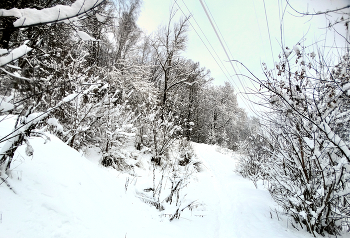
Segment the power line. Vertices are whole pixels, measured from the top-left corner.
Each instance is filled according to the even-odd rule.
[[[265,17],[267,25],[268,32],[269,38],[270,46],[272,57],[272,63],[274,63],[274,57],[273,53],[271,40],[269,27],[267,15],[265,3],[265,0],[263,0],[263,2],[265,13]]]
[[[228,79],[228,81],[235,85],[238,91],[238,94],[242,94],[243,99],[243,102],[246,106],[248,108],[254,113],[258,116],[258,112],[254,109],[254,104],[252,104],[252,101],[249,97],[249,93],[246,92],[245,89],[248,86],[244,85],[244,80],[243,83],[239,80],[245,92],[241,92],[239,89],[238,85],[231,79],[231,75]],[[217,24],[209,8],[205,2],[204,0],[205,5],[206,5],[211,16],[218,30],[218,31],[222,38],[231,56],[231,58],[233,54],[231,52],[226,41]],[[200,29],[202,33],[205,37],[215,53],[218,58],[224,67],[227,72],[229,71],[227,69],[213,47],[203,31],[196,20],[195,19],[193,15],[192,15],[197,25]],[[237,69],[239,72],[240,73],[235,75],[238,77],[240,76],[238,75],[243,75],[240,71],[240,70],[238,67]],[[188,8],[184,1],[185,0],[182,0],[185,6],[189,12],[191,12]],[[244,100],[246,100],[253,105],[251,106],[247,105],[247,104]],[[245,94],[247,97],[249,98],[245,98]]]
[[[214,23],[216,27],[217,28],[220,35],[223,40],[225,45],[227,48],[231,58],[233,58],[233,55],[231,51],[230,52],[230,48],[227,43],[225,39],[225,38],[221,32],[221,31],[217,23],[216,22],[214,17],[210,10],[210,9],[205,0],[203,0],[206,7],[207,8],[210,15],[213,20]],[[246,86],[247,87],[244,80],[242,82],[239,77],[239,80],[243,89],[245,94],[246,94],[248,98],[247,100],[250,102],[251,102],[251,98],[250,100],[249,95],[245,90]],[[240,75],[243,75],[240,70],[241,69],[237,66],[237,62],[236,64],[237,70],[238,70]],[[236,86],[238,90],[240,88],[235,84],[233,80],[232,81]],[[252,110],[253,110],[250,106],[249,108]],[[238,91],[241,93],[244,93],[242,92]],[[253,105],[252,103],[252,107],[254,107]],[[243,94],[242,96],[244,97]]]
[[[230,59],[230,58],[223,44],[223,42],[222,42],[220,37],[211,19],[204,5],[202,0],[199,0],[211,24],[217,37],[218,38],[221,45],[224,50],[225,53],[228,59],[229,61]],[[237,74],[237,73],[231,61],[230,62],[230,63],[236,74]]]
[[[227,43],[217,23],[216,22],[214,17],[210,10],[210,9],[207,4],[205,0],[203,0],[206,7],[207,8],[210,15],[213,20],[214,23],[216,27],[217,28],[221,38],[223,39],[224,44],[228,51],[231,58],[233,58],[233,55],[231,51],[230,52],[230,48]],[[238,68],[236,63],[237,70],[239,71],[240,75],[241,73],[239,69],[239,66]],[[243,84],[242,87],[244,88]]]
[[[206,48],[212,57],[223,73],[228,80],[229,80],[229,78],[221,67],[219,63],[218,63],[216,59],[211,52],[205,43],[196,30],[193,26],[190,21],[189,22],[191,26],[194,30]],[[175,2],[183,14],[185,17],[186,15],[182,9],[177,2],[177,0],[175,0]],[[213,49],[215,53],[216,53],[214,49]],[[227,70],[226,67],[225,69]]]
[[[245,89],[246,87],[242,81],[241,81],[239,76],[244,74],[241,74],[241,71],[239,75],[236,73],[237,78],[238,78],[241,85],[244,91],[244,93],[240,91],[238,86],[235,81],[230,78],[231,79],[231,83],[233,83],[239,91],[237,92],[240,94],[241,94],[244,100],[243,101],[243,102],[246,106],[248,108],[253,112],[256,114],[258,113],[252,108],[255,106],[250,106],[249,103],[253,102],[252,101],[249,97],[249,95],[246,91]],[[223,35],[221,32],[219,27],[215,20],[215,19],[210,10],[210,9],[204,0],[204,2],[215,25],[226,46],[227,47],[231,57],[233,58],[233,56]],[[229,60],[231,64],[233,67],[232,62],[229,57]],[[248,102],[248,104],[244,101],[245,100],[249,101]],[[238,71],[240,71],[239,68],[238,67]],[[233,69],[235,70],[234,66]],[[246,97],[247,95],[247,99]]]
[[[243,102],[246,106],[248,110],[249,108],[254,114],[259,115],[259,113],[252,107],[254,107],[248,93],[245,90],[245,86],[240,79],[239,75],[243,75],[241,74],[237,74],[237,73],[229,57],[228,58],[230,62],[230,63],[236,74],[235,75],[239,80],[240,84],[241,84],[244,91],[245,92],[242,92],[238,91],[238,94],[242,94],[243,100],[244,98]],[[191,23],[190,20],[189,22],[191,26],[195,31],[198,36],[213,58],[227,79],[227,80],[235,85],[238,90],[239,88],[235,81],[232,80],[231,77],[228,77],[219,64],[203,40],[200,36],[197,31]],[[191,13],[191,12],[183,0],[182,0],[185,6],[192,16],[194,20],[198,27],[199,28],[211,47],[218,58],[227,72],[228,72],[227,68],[225,66],[222,62],[216,51],[205,34],[193,15]],[[211,15],[217,27],[219,32],[225,43],[228,49],[230,49],[229,48],[214,18],[210,12]],[[183,14],[185,17],[186,15],[180,6],[177,2],[177,0],[173,1],[175,2]],[[248,104],[244,101],[248,100]],[[229,51],[231,55],[232,57],[232,55],[231,51]],[[252,106],[248,105],[252,103]]]
[[[223,63],[221,59],[212,45],[206,35],[203,31],[202,29],[196,20],[194,16],[189,9],[184,1],[185,0],[182,0],[182,1],[186,8],[191,14],[193,19],[202,33],[212,49],[219,60],[224,68],[229,75],[229,72],[226,67],[224,63]]]
[[[204,3],[209,12],[210,15],[213,20],[213,21],[217,28],[221,37],[223,40],[229,52],[231,57],[233,56],[233,55],[230,50],[230,48],[229,48],[227,43],[220,30],[220,28],[219,28],[217,23],[216,23],[215,19],[210,10],[210,9],[206,3],[205,0],[204,1]]]
[[[227,72],[228,73],[229,73],[227,69],[218,55],[216,51],[212,45],[211,44],[209,40],[206,36],[206,35],[201,28],[198,23],[195,19],[193,15],[191,14],[197,25],[208,42],[209,44],[212,48],[214,52],[220,61]],[[183,0],[182,0],[185,6],[190,13],[191,13],[191,12]],[[228,81],[232,80],[229,78],[231,77],[229,77],[223,72],[225,75]],[[181,8],[178,4],[176,0],[175,2],[183,13],[185,15]],[[201,37],[200,37],[195,29],[192,24],[191,25],[197,34],[200,38],[201,40]],[[205,44],[203,41],[202,42]],[[220,65],[219,66],[221,69]]]
[[[211,24],[212,28],[213,28],[216,35],[219,40],[220,43],[227,57],[229,62],[230,62],[231,66],[233,69],[240,83],[243,88],[244,91],[248,98],[249,99],[245,99],[250,103],[251,103],[251,99],[250,101],[249,96],[245,90],[245,88],[231,60],[230,61],[230,57],[223,43],[213,22],[210,17],[208,12],[205,7],[202,0],[200,0],[201,5],[205,12],[207,17]],[[246,104],[244,100],[243,101],[243,102],[250,110],[256,114],[258,113],[250,106]],[[236,84],[233,80],[231,81],[235,84]],[[243,95],[242,96],[245,98]],[[237,88],[239,88],[238,86]]]
[[[236,71],[229,57],[228,58],[235,72],[237,77],[238,77],[241,84],[245,92],[244,93],[246,96],[247,94],[248,99],[245,98],[245,96],[243,96],[243,92],[238,92],[241,93],[244,99],[243,102],[246,106],[248,108],[254,113],[257,115],[259,115],[256,111],[256,110],[251,107],[252,106],[247,105],[245,101],[246,100],[250,103],[251,103],[251,99],[249,99],[249,95],[245,90],[245,88],[240,79],[239,76]],[[202,42],[205,46],[220,68],[226,77],[229,82],[231,81],[237,88],[238,89],[239,89],[238,85],[229,77],[227,76],[218,63],[215,58],[210,51],[196,30],[191,23],[192,22],[189,22],[191,26],[195,31],[197,35],[198,35]],[[213,50],[217,56],[220,61],[221,62],[222,62],[220,58],[213,47],[203,31],[201,30],[203,34],[213,49]],[[175,0],[175,2],[185,17],[186,16],[179,4],[178,5],[177,0]],[[194,19],[199,28],[201,29],[197,21]],[[191,13],[187,6],[185,5],[186,7],[189,12]],[[227,70],[225,66],[223,65],[226,70]]]
[[[258,19],[257,13],[254,0],[252,0],[253,5],[254,9],[255,16],[259,30],[259,34],[260,36],[261,42],[263,42],[263,38],[262,37],[260,25]],[[264,54],[266,58],[266,56],[265,47],[263,47],[264,51]]]

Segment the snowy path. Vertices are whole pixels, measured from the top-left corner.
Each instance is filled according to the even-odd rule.
[[[203,144],[196,144],[195,148],[198,155],[201,158],[208,169],[207,173],[202,175],[203,177],[210,177],[206,183],[207,190],[211,191],[212,195],[208,194],[205,198],[212,197],[206,202],[217,218],[216,232],[215,237],[225,238],[232,237],[292,237],[312,237],[302,232],[297,232],[286,228],[286,219],[282,222],[277,220],[276,214],[272,213],[274,219],[271,219],[270,211],[274,204],[268,192],[264,189],[256,189],[252,182],[234,173],[235,164],[237,160],[227,155],[222,154],[216,151],[214,146],[210,146]],[[204,182],[204,178],[199,181]]]
[[[271,220],[269,208],[274,206],[269,194],[265,189],[256,189],[252,182],[241,177],[233,172],[235,167],[236,159],[216,151],[214,146],[199,144],[193,144],[198,156],[204,163],[206,170],[197,174],[197,179],[189,184],[182,193],[188,199],[205,204],[206,211],[184,212],[181,217],[170,222],[167,218],[161,217],[159,211],[141,201],[135,194],[135,189],[130,188],[125,192],[125,182],[128,175],[109,169],[104,168],[88,160],[53,136],[47,144],[40,138],[31,139],[31,143],[34,149],[33,157],[27,157],[24,152],[24,147],[20,147],[14,162],[14,177],[7,179],[17,194],[9,190],[5,184],[0,185],[0,238],[45,238],[50,237],[73,238],[94,238],[98,237],[109,238],[141,238],[192,238],[196,237],[205,238],[249,238],[262,237],[311,238],[309,234],[286,228],[286,220],[278,221],[274,213]],[[138,181],[136,187],[144,188],[142,181]]]

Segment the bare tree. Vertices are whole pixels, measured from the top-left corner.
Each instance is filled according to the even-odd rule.
[[[163,77],[161,84],[161,101],[163,106],[166,106],[168,92],[176,85],[184,82],[188,80],[188,76],[193,71],[187,72],[182,71],[187,67],[184,67],[184,61],[179,57],[179,53],[185,49],[186,45],[186,41],[187,37],[186,32],[188,28],[188,23],[189,17],[182,19],[177,23],[174,24],[172,23],[176,13],[177,12],[173,9],[174,5],[171,9],[168,24],[160,29],[157,34],[155,40],[152,45],[155,51],[155,56],[158,64],[159,64]],[[175,73],[175,71],[181,71],[184,73]]]

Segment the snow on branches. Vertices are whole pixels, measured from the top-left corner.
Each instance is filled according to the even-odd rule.
[[[270,183],[269,190],[275,201],[293,218],[297,226],[304,227],[312,234],[340,234],[344,226],[349,228],[350,200],[350,129],[349,117],[350,111],[350,101],[348,90],[350,57],[346,53],[333,68],[324,62],[318,62],[313,52],[307,53],[299,44],[293,47],[295,59],[291,60],[290,51],[280,55],[280,62],[276,64],[276,70],[268,70],[265,65],[266,80],[257,79],[262,89],[257,92],[265,100],[264,104],[272,110],[266,114],[266,125],[265,148],[270,148],[265,156],[258,153],[247,153],[241,163],[241,173],[247,177],[267,179]],[[262,151],[253,143],[249,143],[255,150]],[[318,58],[323,60],[323,55]]]
[[[49,8],[45,8],[40,10],[30,8],[20,9],[15,8],[7,10],[5,9],[0,9],[0,16],[7,17],[16,17],[17,19],[13,24],[14,27],[26,27],[34,25],[42,24],[46,24],[55,22],[64,21],[68,23],[74,21],[78,19],[78,16],[85,14],[101,4],[104,0],[76,0],[73,4],[69,6],[61,5],[57,5],[53,7]]]

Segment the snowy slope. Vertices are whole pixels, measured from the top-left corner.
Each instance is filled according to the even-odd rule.
[[[198,174],[196,179],[186,188],[187,198],[194,199],[206,205],[206,210],[201,213],[183,213],[180,219],[170,222],[167,218],[160,216],[160,212],[138,199],[135,190],[143,179],[139,177],[134,187],[130,185],[126,192],[125,187],[125,182],[128,175],[120,173],[114,170],[101,167],[94,162],[90,161],[52,135],[51,141],[44,144],[44,140],[39,138],[30,139],[34,150],[33,157],[27,157],[24,152],[24,147],[20,147],[13,164],[13,178],[8,178],[8,182],[12,186],[14,193],[4,183],[0,187],[0,238],[42,237],[163,237],[268,237],[312,237],[304,232],[297,232],[287,227],[286,220],[278,221],[274,213],[272,220],[270,213],[273,204],[267,191],[263,189],[255,189],[253,183],[240,177],[233,172],[236,159],[216,151],[216,147],[202,144],[194,144],[195,149],[205,165],[206,170]]]

